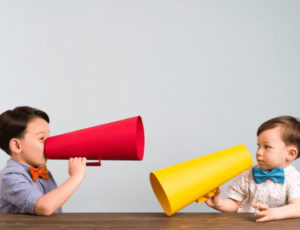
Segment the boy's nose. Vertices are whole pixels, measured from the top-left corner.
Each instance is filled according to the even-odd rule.
[[[256,155],[262,155],[262,150],[261,152],[259,148],[256,153]]]

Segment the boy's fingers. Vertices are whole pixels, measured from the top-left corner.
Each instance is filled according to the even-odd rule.
[[[215,189],[210,192],[212,193],[216,193],[212,196],[210,196],[209,193],[205,195],[206,198],[210,198],[215,197],[215,196],[220,194],[222,190],[220,189],[217,190]]]
[[[268,209],[268,206],[264,204],[260,203],[255,207],[261,210],[264,210]]]
[[[206,204],[211,207],[214,206],[214,205],[211,199],[209,199],[205,201]]]
[[[253,207],[259,208],[262,204],[263,203],[254,203],[256,204],[251,204],[252,208]]]
[[[266,216],[262,218],[256,220],[256,222],[264,222],[268,220],[268,218]]]
[[[76,162],[81,163],[86,163],[87,160],[86,157],[73,157],[75,158],[71,158],[70,157],[69,162],[76,163]]]
[[[220,188],[216,193],[215,196],[220,194],[222,191]]]
[[[260,204],[260,209],[265,210],[269,208],[268,205],[262,204],[261,206]]]
[[[255,213],[255,216],[266,216],[268,214],[264,211],[260,212]]]
[[[220,198],[219,196],[215,197],[217,196],[214,196],[213,199],[214,204],[215,202],[219,202]]]

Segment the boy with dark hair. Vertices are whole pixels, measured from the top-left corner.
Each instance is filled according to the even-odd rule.
[[[207,205],[217,210],[224,212],[255,212],[255,216],[262,216],[255,222],[263,222],[273,220],[300,217],[300,173],[290,163],[299,157],[300,147],[300,119],[289,116],[281,116],[269,120],[265,122],[258,128],[257,132],[258,148],[256,153],[256,157],[258,164],[254,166],[237,176],[232,184],[228,188],[226,194],[229,198],[223,199],[220,198],[221,189],[217,191],[214,197],[206,196],[209,198],[206,202]]]
[[[66,202],[79,185],[85,176],[86,168],[86,158],[73,158],[69,160],[69,178],[58,188],[52,175],[47,169],[45,164],[47,160],[44,153],[44,144],[49,135],[49,118],[47,114],[40,110],[26,106],[21,106],[12,110],[8,110],[0,115],[0,148],[6,152],[11,157],[8,161],[6,166],[0,173],[0,212],[19,213],[28,213],[48,216],[56,212],[62,212],[61,206]]]

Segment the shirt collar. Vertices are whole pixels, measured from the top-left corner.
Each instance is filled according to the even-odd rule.
[[[7,164],[15,164],[19,166],[25,170],[26,172],[30,173],[30,169],[29,171],[30,166],[26,165],[14,160],[10,159],[7,161]]]
[[[285,168],[284,169],[285,173],[291,170],[293,166],[291,164]],[[252,167],[260,168],[260,165],[258,164],[257,164]]]
[[[10,159],[6,162],[9,164],[9,163],[16,164],[22,167],[25,171],[31,175],[30,170],[29,171],[30,166],[24,164],[14,160]],[[40,166],[36,168],[38,168],[38,169],[42,167],[43,166]]]

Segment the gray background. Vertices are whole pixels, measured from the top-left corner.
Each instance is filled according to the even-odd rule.
[[[21,105],[27,105],[44,110],[49,114],[51,135],[59,134],[140,115],[144,123],[146,143],[144,161],[103,161],[101,167],[89,167],[84,181],[63,207],[65,212],[163,212],[152,190],[149,180],[150,172],[221,150],[243,143],[255,158],[256,144],[256,130],[262,122],[280,115],[300,116],[300,77],[300,0],[221,1],[201,0],[118,1],[114,0],[100,1],[71,0],[67,1],[28,1],[1,0],[0,8],[0,113]],[[49,161],[48,165],[59,186],[68,178],[67,161]],[[194,212],[215,212],[204,204],[193,203],[181,211]],[[8,156],[1,150],[0,169],[5,166]],[[224,197],[229,182],[222,187]],[[300,170],[299,160],[293,163]]]

